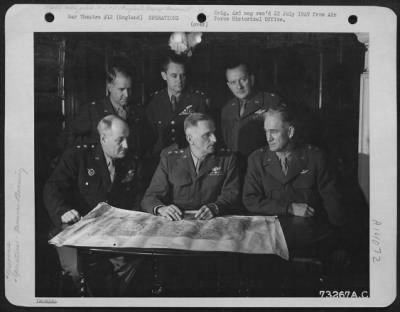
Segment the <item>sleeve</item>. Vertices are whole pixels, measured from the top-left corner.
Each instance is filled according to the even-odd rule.
[[[210,204],[215,204],[217,207],[218,215],[234,214],[238,210],[239,206],[240,192],[239,171],[236,157],[234,155],[230,155],[227,167],[227,173],[220,194],[215,202]]]
[[[62,223],[61,220],[61,216],[66,212],[72,209],[74,209],[68,199],[71,192],[75,186],[78,173],[76,161],[72,150],[67,150],[62,157],[58,165],[44,186],[44,203],[52,222],[56,227],[60,227]]]
[[[336,176],[332,168],[328,163],[326,156],[322,152],[318,161],[318,185],[319,193],[323,202],[323,206],[328,216],[329,220],[332,225],[340,227],[344,225],[346,219],[342,204],[341,197],[340,193],[338,192]]]
[[[154,213],[154,207],[167,204],[170,194],[170,188],[168,180],[167,167],[167,159],[168,155],[164,155],[161,159],[159,164],[154,174],[150,184],[146,191],[142,200],[141,205],[143,211],[150,213]]]
[[[269,194],[265,194],[264,190],[263,183],[265,183],[260,175],[261,170],[258,167],[259,165],[256,158],[253,155],[249,157],[248,168],[246,174],[243,189],[243,202],[245,207],[249,212],[257,214],[266,215],[286,215],[288,207],[291,203],[289,199],[283,196],[277,199],[272,199]]]

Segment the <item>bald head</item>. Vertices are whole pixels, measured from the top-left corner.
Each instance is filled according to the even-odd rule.
[[[128,144],[127,139],[129,135],[129,130],[128,126],[125,121],[118,117],[114,115],[109,115],[101,119],[99,123],[97,128],[99,133],[100,140],[104,153],[109,157],[113,159],[121,158],[125,157],[128,148]]]

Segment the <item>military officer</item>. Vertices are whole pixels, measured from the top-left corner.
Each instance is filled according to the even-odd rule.
[[[195,217],[199,219],[209,219],[221,215],[233,213],[239,199],[239,189],[238,170],[235,156],[228,150],[216,150],[215,126],[213,120],[207,115],[200,113],[194,113],[185,118],[184,129],[189,146],[183,149],[172,150],[164,154],[161,158],[159,165],[147,190],[142,201],[142,208],[147,212],[162,216],[171,220],[181,220],[185,210],[197,210]]]
[[[271,104],[276,103],[280,101],[280,97],[274,94],[255,90],[255,77],[249,69],[248,65],[242,62],[235,62],[228,65],[226,69],[226,74],[227,84],[234,97],[227,102],[222,109],[221,122],[222,133],[225,145],[234,152],[238,152],[240,158],[244,158],[243,162],[246,162],[248,155],[255,150],[265,144],[265,140],[263,128],[263,114],[268,109]]]
[[[335,176],[330,168],[322,151],[315,147],[308,145],[296,145],[295,126],[293,116],[286,104],[281,103],[273,106],[264,114],[264,125],[268,146],[254,151],[248,159],[248,166],[243,189],[243,203],[249,212],[266,215],[293,216],[310,220],[309,225],[326,224],[326,231],[330,226],[340,229],[345,225],[346,219],[340,200],[340,195],[337,189]],[[304,244],[319,240],[315,231],[308,237],[304,237]]]
[[[192,113],[197,112],[205,113],[207,109],[208,100],[204,94],[198,90],[194,91],[187,88],[186,84],[187,80],[187,63],[184,57],[170,53],[163,64],[161,75],[162,79],[166,81],[167,88],[155,93],[147,107],[146,114],[156,139],[153,148],[153,154],[158,157],[161,151],[169,145],[176,143],[179,148],[186,146],[186,142],[185,135],[183,131],[183,124],[185,117]]]
[[[149,126],[146,119],[144,109],[139,105],[134,105],[131,100],[132,98],[132,73],[126,65],[118,64],[114,64],[106,72],[106,83],[108,95],[104,98],[83,106],[76,117],[67,133],[67,146],[83,145],[94,144],[98,142],[97,124],[103,117],[112,114],[116,115],[127,122],[131,131],[131,135],[129,138],[131,147],[136,147],[131,151],[135,151],[136,156],[141,156],[146,153],[151,143],[151,137],[149,137]]]
[[[169,150],[162,154],[160,162],[142,201],[142,210],[168,219],[174,222],[183,219],[189,210],[192,212],[191,217],[200,220],[208,220],[217,216],[235,213],[239,199],[239,187],[238,170],[235,156],[229,150],[217,150],[215,146],[216,142],[214,121],[208,116],[201,113],[193,113],[184,120],[184,130],[189,146],[182,149]],[[215,258],[190,259],[190,261],[177,257],[169,257],[161,261],[160,274],[168,293],[176,291],[175,295],[190,294],[192,290],[194,295],[205,294],[212,292],[213,286],[216,282],[212,280],[217,276]]]
[[[111,205],[121,208],[130,209],[139,209],[137,203],[141,192],[140,179],[140,164],[135,160],[127,157],[129,129],[125,121],[115,115],[109,115],[100,120],[98,130],[100,138],[100,144],[78,145],[74,148],[67,150],[62,157],[58,165],[46,183],[44,189],[44,202],[52,222],[51,237],[56,234],[68,225],[76,222],[100,202],[107,202]],[[106,285],[107,290],[95,288],[102,284],[94,281],[89,287],[95,294],[120,295],[118,289],[122,292],[127,287],[133,271],[133,263],[120,258],[111,258],[107,265],[113,265],[114,269],[113,273],[109,272],[103,276],[112,275],[112,279],[120,282],[117,288],[113,288],[111,284]],[[63,247],[57,247],[61,267],[67,275],[71,276],[76,286],[79,286],[78,256],[75,248]],[[102,277],[97,275],[94,280]]]
[[[339,259],[347,259],[347,253],[343,247],[343,235],[347,217],[340,202],[340,195],[337,189],[335,177],[326,160],[322,151],[313,146],[300,144],[296,137],[296,123],[293,115],[287,105],[282,103],[272,105],[264,115],[264,125],[268,146],[256,150],[249,156],[247,171],[243,188],[243,204],[250,213],[265,215],[278,215],[281,223],[291,256],[313,257],[318,256],[326,263]],[[288,271],[287,263],[273,257],[274,264],[266,265],[256,259],[249,266],[247,275],[252,276],[253,280],[261,285],[257,291],[271,287],[271,267],[279,284]],[[252,268],[259,268],[255,273]]]

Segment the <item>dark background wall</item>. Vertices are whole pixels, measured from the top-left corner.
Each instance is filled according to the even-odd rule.
[[[224,75],[224,63],[230,56],[239,55],[249,60],[254,70],[257,86],[261,89],[281,94],[287,101],[295,104],[304,115],[309,130],[309,140],[329,152],[336,164],[340,179],[345,182],[344,191],[348,193],[348,205],[360,205],[353,195],[357,191],[357,157],[360,77],[364,64],[364,47],[353,34],[278,33],[203,33],[202,41],[196,48],[191,59],[189,85],[206,93],[214,110],[217,114],[230,95]],[[35,62],[35,140],[36,188],[37,268],[38,276],[50,276],[37,283],[37,295],[47,295],[52,292],[52,273],[57,273],[57,259],[47,243],[48,218],[41,201],[42,187],[51,170],[51,162],[60,151],[57,141],[63,128],[71,122],[80,106],[105,95],[104,71],[112,57],[117,56],[127,57],[136,67],[133,92],[136,105],[146,105],[152,92],[166,86],[160,76],[160,63],[168,47],[169,33],[36,33],[34,38]]]

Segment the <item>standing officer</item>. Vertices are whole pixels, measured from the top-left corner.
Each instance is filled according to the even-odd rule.
[[[128,145],[129,129],[125,121],[115,115],[108,115],[101,120],[98,125],[98,131],[100,139],[100,144],[93,144],[84,146],[80,145],[66,151],[62,157],[58,165],[44,187],[44,202],[52,222],[51,236],[55,235],[67,226],[76,222],[101,202],[107,202],[111,205],[121,208],[138,210],[137,202],[141,192],[140,181],[140,166],[134,159],[125,157],[128,152]],[[113,268],[96,274],[98,276],[89,276],[88,288],[95,295],[122,295],[134,273],[138,260],[128,261],[122,257],[115,257],[106,260],[106,266]],[[73,279],[74,284],[78,287],[80,275],[78,267],[78,256],[75,248],[65,247],[56,247],[63,271]],[[97,267],[100,267],[100,261],[96,260]]]
[[[242,165],[246,163],[248,155],[255,150],[265,144],[265,140],[263,128],[263,114],[268,109],[271,104],[279,102],[280,98],[273,94],[259,91],[254,88],[255,82],[254,74],[250,70],[248,65],[242,62],[233,62],[226,67],[226,72],[227,85],[235,97],[231,99],[223,106],[221,117],[221,123],[222,133],[225,145],[234,152],[238,152]]]
[[[108,95],[104,98],[83,106],[73,122],[68,134],[67,144],[69,147],[77,145],[85,146],[98,142],[97,124],[105,115],[113,114],[126,121],[132,133],[129,139],[130,145],[138,156],[142,156],[147,150],[152,139],[148,137],[149,127],[147,123],[143,109],[139,106],[132,103],[132,80],[133,74],[127,65],[120,63],[114,63],[106,72],[106,83]]]
[[[187,61],[185,57],[174,54],[168,55],[163,64],[161,73],[162,79],[166,81],[167,88],[155,93],[150,102],[146,111],[147,117],[156,138],[153,150],[153,155],[156,155],[157,161],[160,153],[163,149],[175,143],[180,148],[186,145],[185,135],[183,131],[183,124],[185,117],[192,113],[197,112],[205,113],[207,109],[207,100],[204,93],[188,89],[186,85],[187,75]]]

